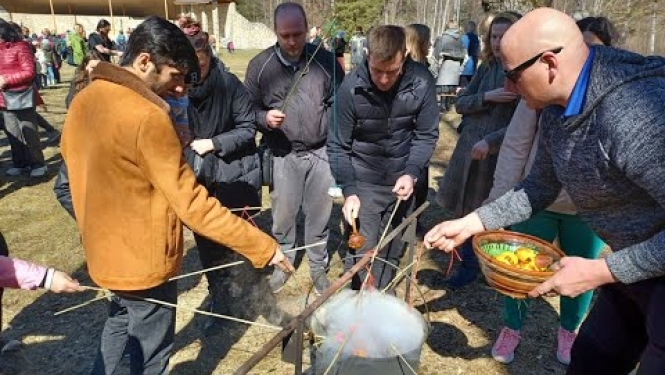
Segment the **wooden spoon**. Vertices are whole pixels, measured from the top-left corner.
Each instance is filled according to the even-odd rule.
[[[358,233],[355,221],[354,219],[351,224],[352,226],[352,232],[350,236],[349,235],[348,244],[349,248],[356,250],[357,250],[361,249],[364,245],[366,241],[365,237]]]

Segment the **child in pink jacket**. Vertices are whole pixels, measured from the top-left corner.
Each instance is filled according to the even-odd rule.
[[[64,272],[38,265],[18,259],[8,257],[8,250],[4,237],[0,231],[0,328],[2,325],[2,309],[1,302],[4,288],[9,288],[33,290],[39,288],[43,288],[56,293],[67,292],[74,292],[84,290],[79,283]]]
[[[39,288],[43,288],[56,293],[65,292],[74,292],[82,290],[78,282],[64,272],[38,265],[22,260],[4,256],[0,256],[0,288],[8,288],[33,290]]]

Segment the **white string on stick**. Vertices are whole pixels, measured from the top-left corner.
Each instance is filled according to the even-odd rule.
[[[230,263],[216,266],[196,271],[181,275],[175,276],[168,280],[171,281],[180,279],[205,273],[208,272],[217,270],[227,268],[245,263],[245,261],[238,261]],[[284,254],[307,249],[315,246],[324,245],[327,241],[321,241],[316,243],[304,246],[299,247],[289,250],[283,252]]]
[[[282,327],[260,323],[225,315],[200,310],[152,298],[143,297],[130,294],[112,292],[106,289],[90,286],[82,286],[83,288],[91,290],[102,291],[106,293],[106,295],[99,297],[97,297],[91,300],[75,306],[70,307],[55,314],[57,315],[72,311],[87,305],[98,300],[108,297],[114,294],[128,298],[138,299],[156,304],[174,308],[223,319],[258,327],[267,328],[278,331],[282,331]]]
[[[94,302],[111,297],[111,294],[106,294],[99,296],[87,301],[80,304],[78,304],[54,313],[54,316],[57,316],[86,306]]]

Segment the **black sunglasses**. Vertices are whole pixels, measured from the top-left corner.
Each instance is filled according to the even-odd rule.
[[[531,66],[536,62],[546,53],[550,52],[556,54],[560,53],[563,47],[559,47],[544,51],[538,54],[532,58],[526,61],[519,65],[515,68],[509,71],[504,71],[505,77],[511,81],[511,82],[516,83],[519,79],[520,73]]]

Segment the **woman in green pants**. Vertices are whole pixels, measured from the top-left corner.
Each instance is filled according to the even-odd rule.
[[[575,208],[567,194],[563,190],[556,201],[546,210],[535,215],[525,222],[512,226],[511,230],[535,236],[551,243],[558,237],[561,249],[568,255],[593,259],[598,257],[604,244],[588,225],[575,214]],[[539,135],[537,123],[537,113],[526,106],[526,102],[521,101],[518,106],[507,130],[499,155],[494,177],[494,185],[487,201],[494,200],[513,187],[527,175],[535,157]],[[557,358],[562,364],[570,363],[570,351],[576,336],[576,332],[587,312],[594,292],[590,291],[575,298],[561,297],[561,317],[558,332]],[[492,358],[503,363],[510,363],[514,358],[514,353],[522,338],[520,332],[529,304],[506,296],[504,304],[504,326],[492,349]]]

